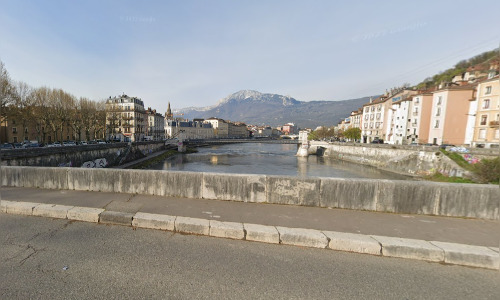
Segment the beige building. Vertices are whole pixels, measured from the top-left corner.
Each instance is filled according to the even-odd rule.
[[[430,122],[429,136],[427,142],[440,145],[443,144],[464,145],[465,141],[470,99],[474,98],[474,86],[469,85],[465,86],[459,86],[447,87],[433,92]]]
[[[147,111],[146,109],[147,123],[145,137],[146,140],[159,141],[163,140],[165,138],[164,129],[165,120],[162,114],[158,113],[150,108],[149,107]]]
[[[480,83],[477,87],[477,95],[475,103],[476,107],[475,114],[475,122],[472,130],[473,134],[471,146],[478,147],[492,148],[493,147],[499,147],[500,97],[500,87],[499,76],[496,75],[487,80]]]
[[[428,143],[428,139],[430,123],[431,112],[433,95],[429,92],[425,92],[412,96],[412,100],[410,103],[408,118],[407,131],[406,140],[407,138],[407,144],[416,143],[423,144]]]
[[[147,120],[143,102],[141,99],[134,97],[130,97],[124,94],[120,96],[112,98],[110,97],[106,102],[106,131],[107,133],[106,138],[109,140],[131,141],[133,142],[145,140],[146,125]]]
[[[349,118],[350,119],[349,124],[350,122],[350,128],[360,128],[361,130],[362,125],[363,109],[361,108],[356,111],[352,111]]]

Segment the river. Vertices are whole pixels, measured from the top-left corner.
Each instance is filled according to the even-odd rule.
[[[287,144],[241,143],[198,148],[198,152],[189,154],[173,156],[164,161],[149,168],[156,170],[168,170],[202,172],[225,173],[252,174],[279,175],[305,177],[361,178],[407,180],[412,178],[400,175],[370,167],[326,157],[319,157],[314,155],[307,157],[296,157],[297,145]]]

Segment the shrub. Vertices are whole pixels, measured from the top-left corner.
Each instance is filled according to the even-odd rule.
[[[479,180],[484,183],[494,183],[499,184],[500,178],[500,158],[499,157],[492,159],[483,159],[479,162],[473,165],[473,172],[477,175]]]

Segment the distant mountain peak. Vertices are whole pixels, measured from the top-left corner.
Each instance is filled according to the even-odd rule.
[[[241,90],[234,93],[218,101],[217,106],[219,106],[233,101],[237,101],[239,102],[247,100],[263,102],[272,102],[276,103],[281,102],[282,106],[287,106],[297,104],[301,102],[289,96],[284,96],[276,94],[264,93],[259,92],[254,90]]]

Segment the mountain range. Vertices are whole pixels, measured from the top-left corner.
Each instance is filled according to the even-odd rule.
[[[236,122],[243,122],[247,124],[260,125],[280,126],[290,122],[301,128],[315,128],[318,126],[333,126],[339,123],[343,119],[349,116],[352,111],[356,110],[369,101],[369,97],[348,100],[336,101],[300,101],[288,96],[284,96],[276,94],[262,93],[251,90],[243,90],[232,94],[220,100],[215,105],[201,108],[191,107],[178,110],[176,113],[183,113],[186,119],[202,118],[206,119],[211,117],[215,117]]]

